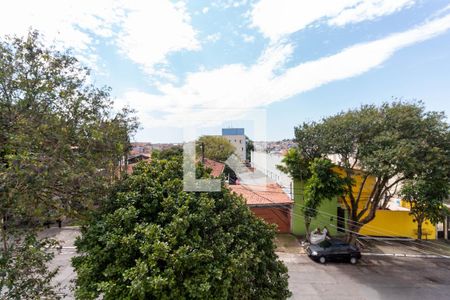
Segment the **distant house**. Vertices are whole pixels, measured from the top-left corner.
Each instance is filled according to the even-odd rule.
[[[141,161],[150,159],[150,154],[140,153],[135,155],[130,155],[128,158],[128,164],[135,164]]]
[[[242,161],[246,161],[246,139],[245,132],[244,128],[226,128],[222,129],[222,136],[228,140],[235,148],[235,153],[238,158]]]
[[[150,156],[149,154],[140,153],[138,154],[129,156],[127,162],[128,162],[127,167],[126,173],[130,175],[133,171],[134,166],[138,163],[142,161],[149,161],[151,157]]]
[[[243,197],[252,212],[257,216],[261,218],[270,224],[276,224],[279,233],[287,233],[291,232],[291,210],[294,202],[284,192],[278,184],[269,184],[265,186],[230,185],[228,187],[230,190]]]

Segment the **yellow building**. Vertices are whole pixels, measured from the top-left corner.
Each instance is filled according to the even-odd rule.
[[[394,210],[378,209],[373,220],[361,228],[359,233],[362,235],[377,236],[402,237],[417,239],[417,223],[414,218],[414,217],[409,214],[409,211],[398,211]],[[358,204],[358,211],[363,209],[370,196],[371,191],[374,187],[376,180],[375,176],[369,176],[366,180],[361,195],[361,199]],[[428,219],[422,224],[423,238],[428,239],[436,239],[436,226],[432,224]],[[365,174],[361,171],[355,170],[352,177],[355,182],[352,192],[356,199],[357,196]],[[345,171],[341,168],[336,166],[335,171],[344,177]],[[406,201],[402,201],[401,206],[409,209],[409,205]],[[343,209],[345,206],[342,198],[339,203]],[[348,196],[344,199],[349,205],[350,201]]]

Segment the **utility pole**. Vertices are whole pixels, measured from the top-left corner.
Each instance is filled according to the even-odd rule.
[[[204,142],[201,143],[202,159],[202,164],[204,164],[205,160],[205,147]]]

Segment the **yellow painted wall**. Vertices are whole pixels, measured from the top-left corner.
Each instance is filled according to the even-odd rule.
[[[375,218],[370,222],[361,228],[360,234],[364,235],[379,236],[387,236],[402,237],[417,238],[417,223],[412,221],[415,219],[410,215],[408,211],[377,210]],[[436,229],[434,225],[430,223],[427,219],[422,225],[423,239],[436,239]],[[426,237],[425,233],[429,233]]]
[[[363,227],[362,227],[359,234],[374,236],[385,236],[417,238],[417,223],[413,221],[415,217],[409,215],[409,211],[401,211],[377,210],[374,219]],[[363,209],[371,192],[374,187],[376,180],[375,176],[369,176],[366,181],[361,195],[361,199],[358,206],[358,211]],[[436,227],[427,220],[422,224],[423,239],[436,239]],[[364,173],[358,170],[354,170],[353,180],[355,181],[352,192],[355,198],[356,198],[363,180]],[[340,167],[335,167],[333,170],[342,176],[345,176],[345,171]],[[407,201],[402,200],[400,205],[406,208],[410,208]],[[344,199],[347,203],[351,203],[348,196]],[[339,201],[343,201],[340,198]]]
[[[360,200],[358,204],[358,209],[363,209],[375,185],[376,181],[376,177],[369,175],[369,177],[367,178],[362,191]],[[357,170],[353,170],[354,175],[352,177],[354,184],[352,188],[352,193],[356,199],[357,197],[365,174],[361,171]],[[337,173],[343,177],[346,176],[344,169],[340,167],[336,167],[332,169]],[[350,199],[347,195],[345,199],[347,203],[350,203]]]

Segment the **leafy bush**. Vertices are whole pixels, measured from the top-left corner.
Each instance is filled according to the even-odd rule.
[[[81,255],[73,259],[73,265],[77,271],[76,296],[80,299],[93,299],[100,295],[105,299],[286,299],[289,295],[287,269],[274,253],[274,228],[255,217],[240,198],[223,187],[220,193],[190,193],[182,191],[182,161],[179,156],[168,160],[154,160],[150,163],[141,163],[130,176],[125,179],[111,196],[100,212],[95,214],[89,224],[82,229],[82,237],[75,243]]]

